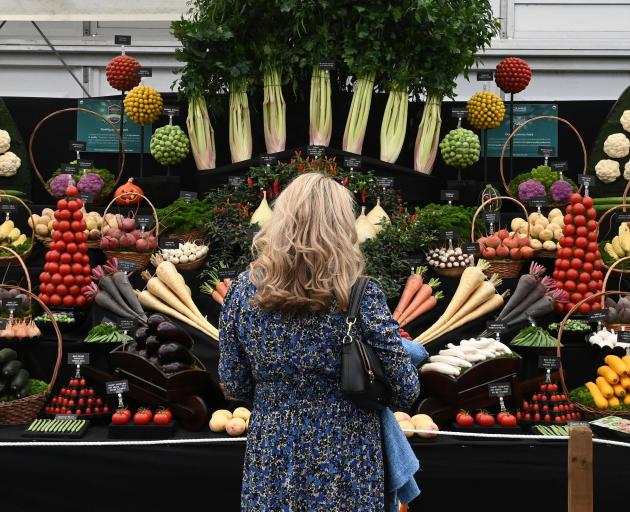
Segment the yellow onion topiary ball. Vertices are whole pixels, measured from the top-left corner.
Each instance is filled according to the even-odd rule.
[[[150,124],[158,120],[162,114],[163,106],[163,101],[159,92],[155,88],[142,84],[133,88],[126,96],[124,100],[124,110],[126,115],[134,122],[141,125]]]
[[[468,120],[472,126],[478,129],[491,128],[495,128],[499,126],[503,120],[505,113],[505,108],[504,103],[497,94],[487,91],[482,91],[474,94],[467,103],[468,115]]]

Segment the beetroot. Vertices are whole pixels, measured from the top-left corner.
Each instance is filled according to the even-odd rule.
[[[121,247],[124,248],[128,248],[135,247],[136,241],[136,240],[131,234],[127,233],[123,235],[122,235],[119,241]]]
[[[135,237],[134,238],[138,239],[143,237],[144,233],[144,232],[139,229],[133,229],[135,230],[131,231],[131,235]]]
[[[136,240],[136,242],[135,246],[137,251],[141,252],[145,252],[149,250],[149,246],[148,242],[144,239],[141,238]]]
[[[109,228],[105,234],[106,236],[118,239],[122,236],[123,233],[120,229],[116,228]]]
[[[124,231],[129,232],[133,231],[136,227],[136,223],[134,219],[132,218],[126,217],[122,222],[121,226]]]
[[[152,235],[148,238],[149,249],[152,250],[156,249],[158,245],[158,241],[156,237]]]

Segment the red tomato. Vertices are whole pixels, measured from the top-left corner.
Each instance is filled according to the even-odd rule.
[[[39,276],[39,279],[40,283],[47,283],[50,281],[50,277],[51,277],[49,272],[41,272]]]
[[[595,242],[597,241],[598,233],[597,231],[592,231],[588,234],[587,238],[589,242]]]
[[[76,253],[78,248],[76,243],[72,242],[72,243],[67,244],[66,250],[71,254]]]
[[[56,293],[63,297],[63,296],[67,295],[68,291],[68,287],[63,284],[59,284],[55,289]]]
[[[87,254],[89,249],[87,243],[83,242],[79,244],[78,245],[78,251],[83,254]]]
[[[466,427],[472,427],[474,424],[474,420],[472,416],[466,411],[460,411],[456,416],[456,423],[461,426]],[[160,414],[159,410],[155,416],[155,420],[157,423],[157,418]]]
[[[593,271],[593,264],[589,262],[585,262],[583,265],[583,271],[585,272],[592,273]]]
[[[71,269],[72,267],[72,274],[76,275],[75,276],[79,275],[83,273],[83,265],[82,265],[79,263],[73,263]]]
[[[587,252],[586,254],[585,252],[584,261],[587,262],[592,263],[594,264],[596,260],[595,253],[591,252]]]
[[[72,213],[72,219],[76,221],[81,220],[82,220],[83,216],[83,215],[82,211],[78,210],[77,210]]]
[[[574,224],[573,223],[573,216],[570,214],[566,214],[564,218],[564,220],[565,226]]]
[[[591,309],[591,306],[587,303],[582,303],[578,308],[579,313],[584,314],[588,313]]]
[[[119,409],[112,416],[112,423],[115,425],[123,425],[128,424],[131,418],[131,414],[127,409],[123,410]],[[127,412],[129,412],[129,415],[127,415]]]
[[[73,307],[75,304],[75,298],[71,295],[65,295],[63,299],[63,305],[66,307]]]
[[[59,266],[59,273],[63,276],[71,273],[71,268],[69,264],[63,264]]]
[[[87,255],[83,255],[83,263],[84,265],[88,265],[90,262],[89,256],[86,254]]]
[[[80,291],[80,287],[77,285],[73,285],[69,287],[69,290],[68,290],[71,296],[75,297],[79,295],[81,290]]]
[[[586,207],[581,203],[575,203],[577,204],[573,204],[573,213],[577,215],[582,215],[585,213],[586,209]]]
[[[75,252],[72,256],[72,262],[75,263],[82,263],[83,259],[83,255],[79,252]]]
[[[573,219],[573,223],[577,226],[585,226],[587,221],[586,217],[582,215],[576,215]]]
[[[559,270],[558,273],[558,280],[563,281],[565,280],[566,276],[566,272],[563,270]]]
[[[588,283],[591,279],[591,278],[590,274],[586,272],[582,272],[579,277],[579,280],[583,283]]]
[[[77,307],[81,307],[85,306],[86,302],[86,298],[82,295],[77,295],[79,296],[75,297],[75,303]]]
[[[578,203],[582,202],[582,198],[581,194],[577,193],[575,193],[570,196],[570,200],[571,204],[576,205],[574,204]]]
[[[598,268],[597,262],[593,265],[596,270],[595,269],[592,273],[592,278],[597,281],[601,281],[603,278],[603,274]]]
[[[593,208],[588,208],[586,212],[586,215],[589,220],[594,220],[597,216],[597,211]]]
[[[559,242],[562,247],[568,248],[572,248],[574,244],[574,238],[569,236],[561,238]]]
[[[571,267],[569,259],[562,259],[560,262],[559,266],[561,270],[567,270]]]
[[[58,224],[58,227],[59,231],[64,232],[68,231],[70,228],[70,222],[65,220],[64,221],[60,221]]]
[[[592,220],[588,220],[586,226],[589,231],[595,231],[598,229],[598,225],[597,221],[590,219]]]
[[[562,258],[570,259],[573,255],[573,252],[571,248],[567,247],[562,247],[564,248],[559,249],[558,256]]]
[[[82,275],[75,275],[74,277],[75,281],[75,285],[76,284],[81,287],[82,286],[84,285],[84,276]]]
[[[64,210],[68,208],[68,202],[67,200],[62,198],[63,199],[59,199],[57,203],[57,208],[60,210]]]
[[[575,234],[576,230],[575,226],[571,225],[573,224],[567,224],[569,225],[565,225],[563,229],[563,233],[568,236],[572,236]]]
[[[573,281],[577,280],[579,276],[579,272],[575,269],[572,268],[566,271],[566,278],[569,280]]]
[[[545,414],[544,419],[544,421],[549,423],[550,421],[551,423],[551,418],[550,414]]]
[[[593,310],[600,310],[601,308],[601,303],[597,301],[592,301],[594,302],[590,303],[592,311]]]
[[[134,414],[133,419],[133,423],[136,425],[144,425],[149,424],[153,416],[150,410],[141,408]]]
[[[595,242],[589,242],[587,247],[587,251],[595,253],[598,249],[598,244]]]
[[[51,235],[53,241],[58,241],[62,239],[62,233],[58,231],[53,231]]]
[[[60,252],[60,253],[65,251],[66,244],[62,240],[58,240],[58,241],[52,243],[50,247],[50,249],[55,250]]]
[[[486,427],[490,427],[494,425],[495,423],[495,417],[490,414],[484,412],[480,417],[478,423],[482,426]]]
[[[582,237],[578,237],[577,239],[576,237],[575,243],[576,247],[583,249],[586,249],[588,246],[588,242],[587,238]]]
[[[85,229],[81,227],[81,221],[75,221],[77,220],[73,221],[72,220],[71,227],[72,232],[76,233],[77,232],[81,232]]]
[[[577,284],[576,291],[580,294],[582,294],[588,291],[589,290],[589,286],[585,283],[581,282]]]
[[[54,285],[58,285],[62,283],[63,279],[63,277],[60,273],[56,272],[51,275],[50,283]]]
[[[69,210],[65,209],[63,210],[59,210],[54,213],[54,216],[56,220],[61,221],[66,220],[70,220],[71,216],[71,212]]]
[[[75,236],[75,241],[78,243],[86,242],[87,240],[87,234],[86,236],[85,232],[82,231],[74,234]]]
[[[590,208],[593,206],[594,202],[592,197],[588,196],[584,196],[582,199],[582,202],[586,208]]]
[[[595,252],[596,259],[600,259],[601,258],[601,254],[599,250]]]
[[[47,252],[46,257],[47,261],[58,262],[60,258],[60,253],[55,250],[51,250]]]
[[[67,195],[72,197],[77,195],[78,194],[78,190],[76,186],[71,185],[67,187],[66,192]]]
[[[540,413],[536,412],[538,413],[535,413],[533,418],[535,422],[536,421],[540,421],[541,417]],[[504,425],[507,426],[516,426],[514,425]]]
[[[588,234],[588,229],[584,226],[579,226],[576,230],[576,235],[579,237],[586,237]]]
[[[54,294],[50,296],[50,304],[53,306],[59,306],[62,304],[62,300],[60,296],[56,294]]]
[[[579,248],[579,245],[573,252],[573,256],[578,259],[583,260],[585,255],[585,252],[583,248]],[[587,240],[582,238],[583,239],[578,238],[577,240]]]
[[[65,264],[71,263],[72,259],[72,256],[69,254],[64,252],[60,257],[60,263]]]
[[[157,411],[153,418],[153,422],[157,425],[165,425],[169,424],[172,419],[172,413],[167,409]],[[472,422],[472,417],[468,416],[470,419]]]
[[[53,230],[58,230],[59,224],[59,222],[58,221],[54,221],[52,225]]]
[[[582,260],[581,260],[577,258],[573,258],[570,263],[572,269],[581,269],[582,265]]]
[[[559,279],[558,275],[559,271],[558,270],[554,270],[552,274],[552,278],[557,281]]]
[[[62,239],[66,244],[74,241],[75,239],[75,234],[70,231],[65,231],[62,235]]]
[[[83,273],[85,276],[89,276],[91,272],[91,267],[89,264],[85,264],[83,267]]]
[[[570,296],[570,300],[575,303],[577,303],[582,300],[583,296],[581,293],[579,293],[575,292],[577,293],[572,293]]]

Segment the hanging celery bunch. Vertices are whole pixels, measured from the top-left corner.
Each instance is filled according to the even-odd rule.
[[[229,144],[232,163],[250,159],[252,155],[252,140],[251,125],[246,82],[231,82],[229,92]]]
[[[211,123],[209,117],[205,98],[200,93],[190,95],[188,106],[188,115],[186,121],[192,151],[196,166],[198,170],[211,169],[215,168],[216,164],[216,156],[214,131]]]
[[[282,92],[280,73],[275,68],[270,66],[268,71],[263,75],[264,91],[263,114],[264,132],[266,149],[268,153],[272,153],[284,151],[286,142],[286,110],[285,101]]]
[[[489,0],[453,0],[446,2],[439,0],[427,0],[418,5],[417,17],[427,21],[427,30],[421,32],[421,37],[426,37],[426,47],[430,49],[418,63],[422,76],[422,86],[426,95],[426,101],[416,140],[414,155],[414,166],[416,170],[430,175],[437,153],[441,123],[441,104],[444,97],[453,97],[457,78],[462,72],[467,79],[468,72],[476,62],[476,53],[489,45],[492,38],[499,30],[499,23],[493,16]]]

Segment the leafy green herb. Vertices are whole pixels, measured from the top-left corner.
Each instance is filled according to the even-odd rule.
[[[581,386],[571,391],[569,395],[571,400],[573,401],[592,408],[596,408],[596,406],[591,395],[586,386]],[[619,406],[608,407],[605,411],[626,411],[630,410],[630,405],[625,404],[621,401]]]

